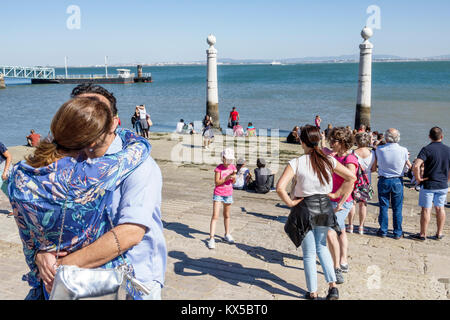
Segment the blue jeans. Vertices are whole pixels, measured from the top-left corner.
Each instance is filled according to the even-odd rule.
[[[138,135],[141,134],[142,130],[141,124],[140,124],[139,120],[137,120],[134,125],[135,127],[136,132]]]
[[[380,177],[378,183],[378,194],[380,211],[378,221],[380,226],[379,235],[387,235],[388,229],[388,212],[390,201],[392,201],[393,221],[393,230],[394,236],[402,236],[403,233],[402,228],[402,216],[403,194],[403,178],[386,178]]]
[[[335,213],[337,222],[341,230],[341,231],[345,230],[345,220],[353,206],[353,201],[349,201],[344,203],[341,210]],[[331,204],[333,209],[337,208],[338,202],[333,202],[332,200]]]
[[[329,227],[316,226],[310,231],[306,235],[301,245],[302,247],[304,268],[308,291],[313,292],[317,292],[317,277],[316,254],[318,257],[323,270],[327,283],[334,282],[336,281],[336,277],[332,258],[327,246],[327,236]]]

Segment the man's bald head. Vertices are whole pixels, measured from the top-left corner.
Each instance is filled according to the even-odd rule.
[[[393,128],[389,128],[385,133],[385,141],[388,143],[398,143],[400,140],[400,133],[397,129]]]

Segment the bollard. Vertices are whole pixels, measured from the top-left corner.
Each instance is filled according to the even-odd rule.
[[[361,35],[365,41],[360,46],[360,54],[359,73],[358,90],[355,120],[355,129],[359,129],[360,125],[365,125],[366,127],[370,127],[371,113],[371,91],[372,69],[372,58],[373,44],[368,39],[373,35],[373,31],[370,28],[366,27],[361,31]]]
[[[221,130],[220,125],[219,115],[218,98],[218,92],[217,69],[217,51],[214,47],[215,42],[216,44],[216,39],[214,35],[210,34],[207,38],[207,42],[210,47],[207,51],[207,97],[206,114],[212,118],[213,122],[213,127],[216,129]]]

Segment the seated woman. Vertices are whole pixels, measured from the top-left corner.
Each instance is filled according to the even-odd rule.
[[[249,122],[247,128],[246,136],[251,137],[256,136],[256,130],[252,123],[253,122]]]
[[[42,141],[33,154],[17,164],[10,175],[8,188],[10,201],[23,245],[24,255],[30,271],[23,279],[32,287],[26,299],[43,299],[45,290],[34,258],[39,251],[55,252],[59,250],[69,253],[73,252],[95,241],[111,229],[109,218],[113,192],[123,180],[141,164],[149,155],[151,147],[149,143],[128,130],[118,129],[116,133],[120,136],[124,144],[124,150],[116,154],[94,159],[83,160],[83,155],[103,154],[115,136],[113,125],[113,116],[109,106],[95,98],[74,98],[62,105],[53,118],[51,125],[53,141]],[[116,258],[104,264],[104,268],[111,268],[123,263],[122,259]],[[61,233],[61,247],[58,246]]]
[[[299,127],[297,126],[295,126],[289,134],[287,138],[287,143],[299,144],[300,142],[300,138],[298,133],[299,131]]]
[[[239,123],[238,121],[235,126],[233,128],[233,136],[236,137],[243,137],[244,135],[244,130],[243,128]]]
[[[234,184],[233,183],[233,188],[239,190],[246,190],[252,178],[249,170],[246,166],[246,164],[245,159],[241,158],[237,159],[237,163],[236,170],[237,168],[236,180]]]

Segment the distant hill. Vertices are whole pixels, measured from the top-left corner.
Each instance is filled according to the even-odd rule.
[[[228,58],[218,59],[219,62],[225,64],[269,64],[274,61],[284,64],[311,63],[342,62],[359,62],[359,54],[354,54],[352,55],[329,56],[315,57],[289,58],[283,59],[230,59]],[[409,58],[392,55],[384,54],[374,55],[373,58],[374,61],[419,61],[450,60],[450,55],[444,55],[432,57],[420,58]]]
[[[352,62],[359,62],[359,54],[353,54],[351,55],[330,56],[314,57],[291,58],[279,59],[242,59],[222,58],[218,58],[218,63],[221,64],[231,65],[248,64],[270,64],[275,61],[284,64],[316,63]],[[409,58],[385,54],[373,55],[373,60],[376,62],[390,61],[388,62],[407,61],[450,61],[450,55],[444,55],[419,58]],[[204,60],[177,62],[166,62],[146,63],[117,63],[108,65],[111,67],[128,66],[136,66],[137,64],[141,64],[144,66],[160,66],[195,65],[206,65],[206,59]],[[94,67],[93,65],[91,66],[78,66],[81,67]],[[64,66],[56,66],[60,68]],[[94,66],[97,67],[104,67],[102,66]]]

